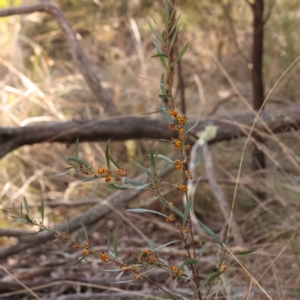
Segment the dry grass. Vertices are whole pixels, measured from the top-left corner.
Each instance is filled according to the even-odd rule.
[[[107,117],[79,73],[72,64],[60,31],[51,19],[38,14],[24,18],[12,17],[0,20],[0,42],[1,46],[0,69],[0,126],[24,125],[34,122],[70,120],[74,118],[103,118]],[[268,140],[266,147],[268,162],[264,180],[251,172],[251,144],[246,149],[234,211],[234,215],[245,242],[245,249],[261,249],[243,258],[242,262],[245,267],[273,299],[299,299],[300,237],[295,234],[300,222],[299,187],[299,133],[293,132],[277,135],[282,145],[272,139]],[[125,114],[139,114],[155,110],[160,104],[157,97],[158,86],[149,81],[141,80],[139,76],[158,82],[161,71],[154,68],[154,61],[149,58],[153,53],[147,21],[153,16],[158,20],[159,4],[145,8],[136,0],[124,7],[117,1],[107,1],[97,7],[90,0],[78,10],[61,0],[63,7],[74,26],[82,36],[82,41],[98,64],[100,78],[121,111]],[[247,64],[238,53],[232,40],[233,33],[226,18],[216,19],[222,15],[222,8],[217,4],[204,5],[188,4],[183,6],[179,0],[179,7],[183,12],[180,45],[190,41],[190,49],[183,62],[187,101],[187,116],[195,119],[202,111],[205,117],[223,97],[233,94],[232,88],[210,54],[213,53],[249,104],[251,100],[250,72]],[[67,156],[74,153],[74,145],[47,144],[26,146],[16,150],[0,161],[0,199],[2,209],[19,204],[24,195],[33,206],[38,206],[42,198],[48,201],[75,201],[86,199],[93,189],[93,184],[82,184],[80,176],[52,176],[63,171],[65,166],[56,152],[61,151]],[[280,76],[299,53],[300,41],[294,30],[299,24],[300,4],[291,1],[277,1],[267,28],[266,39],[266,90],[269,91]],[[211,148],[216,175],[230,204],[233,198],[241,153],[245,139],[215,145]],[[221,285],[234,278],[222,288],[220,293],[227,299],[267,299],[260,289],[245,274],[235,260],[228,259]],[[205,223],[215,231],[226,235],[224,220],[206,181],[204,167],[200,166],[197,174],[205,177],[199,184],[195,197],[197,205],[196,212],[201,215]],[[242,52],[247,56],[251,45],[250,11],[242,1],[233,10],[235,34]],[[299,67],[296,67],[285,76],[270,98],[270,105],[277,105],[275,101],[287,104],[298,101],[299,89]],[[138,174],[138,170],[128,163],[128,155],[135,155],[138,161],[145,161],[141,145],[147,149],[151,144],[142,140],[142,143],[131,143],[112,143],[113,157],[130,170],[130,178]],[[148,225],[152,220],[129,215],[131,219],[153,237],[154,241],[162,244],[168,240],[171,229],[157,219],[153,226]],[[83,143],[80,148],[79,157],[100,166],[104,163],[102,143]],[[73,216],[86,207],[62,208],[47,207],[47,221],[51,224],[63,221],[67,215]],[[222,104],[214,116],[236,113],[247,108],[241,99],[232,95],[231,100]],[[214,269],[214,245],[209,243],[207,255],[204,259],[204,271]],[[99,232],[92,237],[105,245],[104,237],[99,238],[117,221],[111,220],[112,224],[101,224]],[[109,192],[100,184],[89,200],[104,199]],[[20,225],[3,216],[0,220],[1,227],[12,228]],[[266,200],[260,200],[254,193],[258,188],[266,193]],[[1,237],[1,245],[6,246],[15,241]],[[165,145],[158,144],[160,151],[166,153],[170,151]],[[17,264],[14,257],[7,261],[7,267]],[[283,11],[289,4],[292,8],[286,16]],[[158,235],[158,230],[165,229],[164,234]],[[43,22],[41,26],[33,20]]]

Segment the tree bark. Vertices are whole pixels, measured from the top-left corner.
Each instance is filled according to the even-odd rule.
[[[132,139],[141,139],[143,138],[171,140],[174,132],[171,131],[167,122],[161,119],[153,119],[145,117],[127,116],[120,116],[104,120],[83,120],[64,122],[48,122],[20,127],[0,127],[0,158],[4,157],[8,153],[24,145],[30,145],[47,142],[74,143],[77,137],[82,141],[106,141],[109,139],[117,141]],[[193,143],[196,133],[203,130],[207,126],[218,126],[217,135],[209,141],[209,145],[215,143],[245,136],[249,133],[255,117],[252,112],[237,114],[239,115],[210,117],[200,122],[188,135],[189,143]],[[293,105],[276,109],[270,109],[262,112],[260,118],[255,127],[254,133],[262,137],[267,137],[265,126],[266,125],[275,133],[285,132],[293,129],[300,130],[300,104]],[[196,121],[190,121],[191,127]]]
[[[263,70],[263,53],[264,49],[263,45],[264,41],[264,0],[255,0],[252,7],[253,13],[253,47],[252,62],[253,66],[252,75],[253,101],[253,106],[254,110],[258,111],[262,106],[265,98],[264,95]],[[253,170],[265,169],[266,167],[265,155],[258,147],[254,145],[253,154]],[[260,136],[254,134],[253,136],[257,142],[263,144],[265,140]]]

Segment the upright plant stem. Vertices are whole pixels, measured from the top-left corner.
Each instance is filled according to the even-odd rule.
[[[253,13],[253,38],[252,61],[253,66],[252,75],[253,101],[253,106],[254,110],[258,111],[261,107],[264,101],[264,91],[263,74],[263,70],[264,32],[264,0],[255,0],[251,6]],[[263,152],[256,146],[254,146],[253,153],[253,170],[265,169],[266,165],[265,156]],[[262,137],[258,135],[253,136],[259,143],[263,144],[264,141]]]

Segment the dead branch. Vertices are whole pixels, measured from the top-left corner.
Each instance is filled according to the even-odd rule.
[[[46,12],[52,15],[53,17],[58,23],[62,31],[65,38],[74,63],[77,67],[79,71],[83,76],[87,84],[99,100],[105,111],[110,115],[118,115],[120,114],[113,101],[107,93],[102,87],[99,79],[94,69],[95,63],[85,52],[81,44],[77,38],[75,31],[63,12],[56,4],[49,0],[45,0],[38,4],[27,6],[12,7],[0,10],[0,17],[28,14],[38,12]]]
[[[15,237],[20,238],[18,237],[23,237],[25,235],[29,235],[35,232],[33,231],[18,229],[16,229],[0,228],[0,236]]]
[[[122,116],[104,120],[83,120],[64,122],[48,122],[20,127],[0,127],[0,158],[21,146],[47,142],[74,143],[77,137],[82,141],[96,141],[119,140],[150,138],[151,139],[164,139],[171,140],[172,134],[165,120],[153,119],[143,117],[128,116],[120,117]],[[218,131],[216,137],[208,143],[210,144],[242,137],[249,133],[249,128],[253,125],[254,116],[252,112],[248,112],[231,116],[221,116],[208,118],[200,122],[193,131],[195,133],[203,130],[206,126],[211,125],[218,126]],[[274,109],[269,109],[261,113],[261,118],[269,127],[274,133],[278,133],[300,128],[300,103],[288,106]],[[258,135],[265,131],[262,120],[256,124],[255,131]]]

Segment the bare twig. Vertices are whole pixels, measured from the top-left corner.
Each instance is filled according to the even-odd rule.
[[[76,33],[68,20],[65,15],[61,10],[56,4],[49,0],[45,0],[38,4],[27,6],[12,7],[0,10],[0,17],[4,17],[8,16],[17,15],[28,14],[38,12],[46,12],[52,15],[53,17],[58,23],[63,33],[68,45],[69,50],[72,56],[73,62],[77,67],[79,71],[84,77],[86,82],[90,88],[99,100],[105,111],[110,115],[119,115],[120,113],[116,107],[113,101],[102,87],[99,79],[94,69],[95,63],[91,59],[85,52],[81,44],[77,38]]]
[[[237,37],[234,25],[233,20],[230,14],[230,9],[231,3],[224,5],[224,9],[225,15],[227,18],[229,22],[229,26],[231,33],[233,37],[233,41],[236,49],[238,53],[247,64],[249,63],[249,58],[245,55],[240,47],[240,46],[237,40]]]
[[[0,266],[0,267],[4,272],[10,276],[24,288],[27,293],[31,294],[35,298],[41,300],[41,298],[34,292],[20,281],[12,274],[5,268],[1,265]]]
[[[230,101],[231,99],[232,101],[232,95],[229,96],[224,98],[218,101],[208,113],[207,115],[210,116],[214,115],[217,111],[219,108],[220,107],[224,104]]]
[[[271,13],[272,10],[276,2],[276,0],[274,0],[270,5],[267,12],[263,22],[264,22],[264,26],[266,24],[270,17]]]

